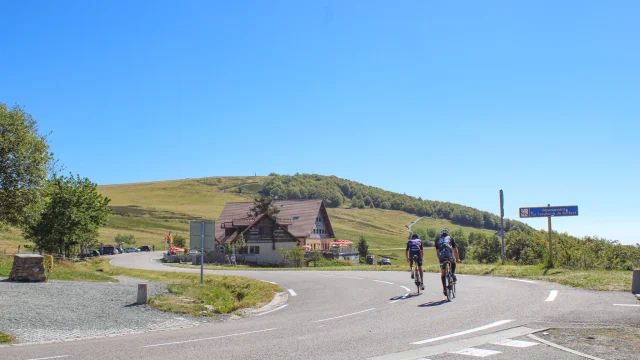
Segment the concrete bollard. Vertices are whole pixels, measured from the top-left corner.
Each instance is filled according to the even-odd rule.
[[[636,295],[636,296],[640,295],[640,269],[635,269],[634,271],[633,269],[632,288],[632,293]]]
[[[136,304],[140,305],[145,304],[148,302],[148,288],[147,284],[138,284],[138,287],[137,300]]]

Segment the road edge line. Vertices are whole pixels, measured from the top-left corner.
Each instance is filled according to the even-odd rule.
[[[529,334],[528,337],[534,340],[538,341],[542,343],[573,354],[593,360],[605,360],[600,358],[579,352],[562,346],[551,342],[540,338],[532,334]]]

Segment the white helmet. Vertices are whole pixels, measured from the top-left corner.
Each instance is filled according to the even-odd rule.
[[[447,228],[443,228],[440,233],[442,235],[444,234],[449,235],[449,230]]]

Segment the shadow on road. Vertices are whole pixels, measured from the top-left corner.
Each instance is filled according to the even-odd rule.
[[[418,305],[418,307],[433,307],[442,305],[448,303],[448,301],[446,300],[442,300],[440,301],[434,302],[430,302],[423,304]]]
[[[410,294],[399,296],[394,297],[390,298],[391,301],[398,300],[406,300],[415,297],[420,296],[423,294],[414,293],[410,293]]]

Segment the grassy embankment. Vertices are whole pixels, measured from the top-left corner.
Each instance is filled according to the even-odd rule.
[[[103,281],[118,282],[111,276],[126,276],[167,283],[169,294],[160,295],[151,298],[149,304],[158,309],[178,313],[190,314],[196,316],[209,316],[230,313],[240,309],[258,306],[271,301],[276,293],[281,291],[277,286],[251,279],[234,276],[205,275],[204,284],[200,286],[198,274],[171,273],[165,272],[129,269],[110,266],[108,259],[101,258],[70,264],[56,263],[48,279],[57,280],[96,281]],[[12,264],[12,257],[6,256],[0,256],[0,277],[9,276]]]

